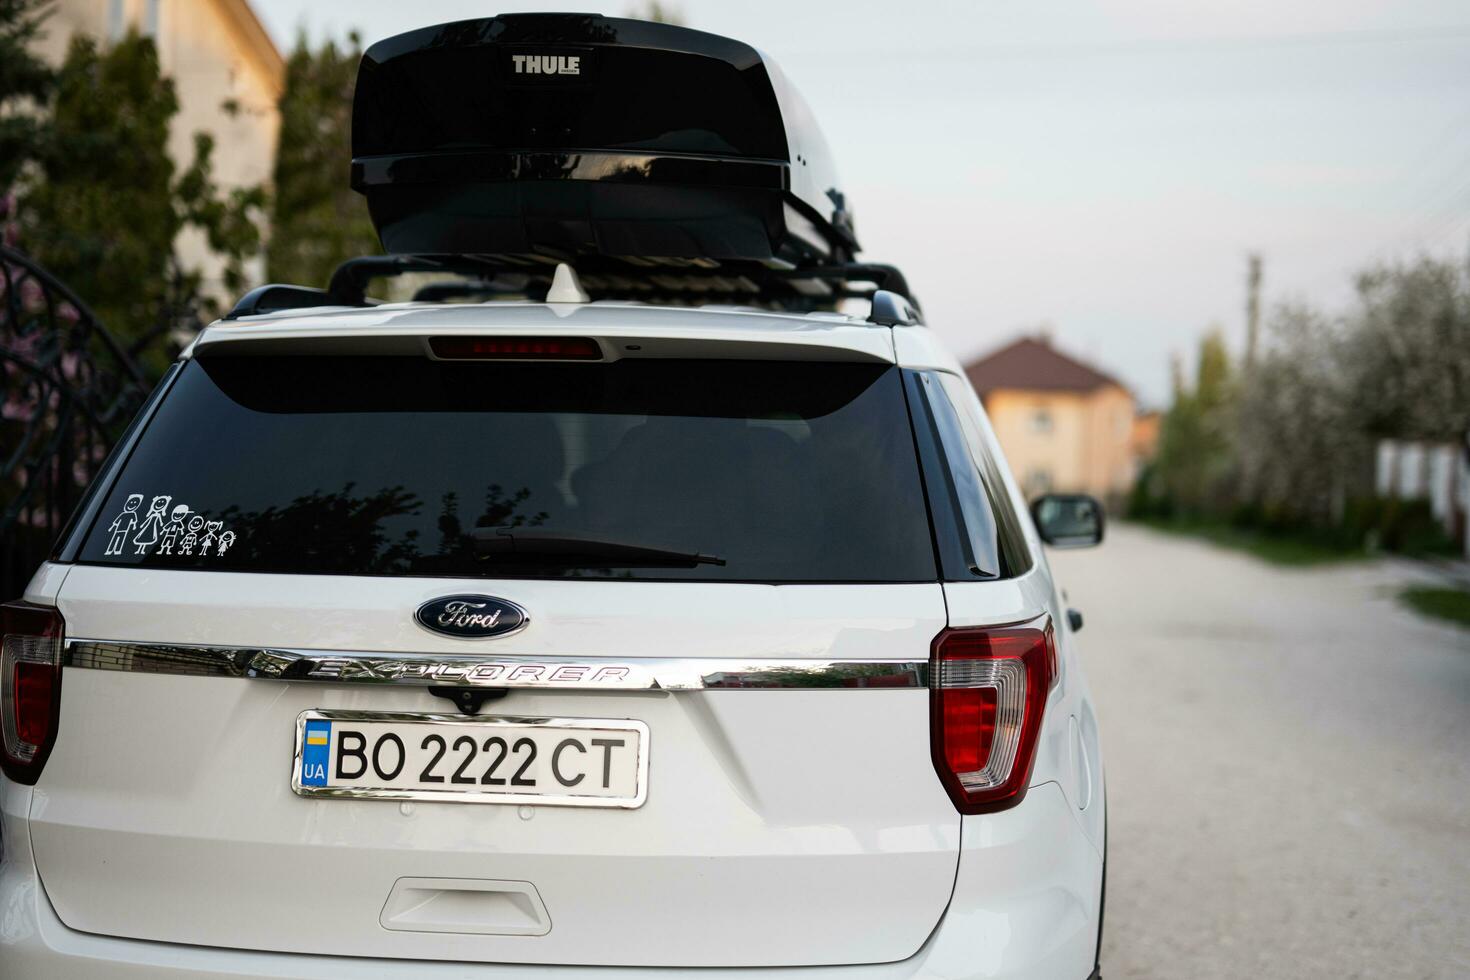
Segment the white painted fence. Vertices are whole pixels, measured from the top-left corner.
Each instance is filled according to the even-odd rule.
[[[1451,535],[1459,535],[1466,557],[1470,559],[1470,433],[1463,443],[1431,443],[1383,440],[1377,445],[1376,490],[1379,496],[1407,500],[1428,499],[1433,514]]]

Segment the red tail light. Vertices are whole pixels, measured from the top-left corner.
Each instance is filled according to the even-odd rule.
[[[1015,805],[1024,797],[1031,772],[1045,705],[1055,669],[1054,638],[1049,619],[1017,627],[946,629],[933,642],[931,711],[932,757],[940,778],[959,811],[968,814],[991,812]]]
[[[442,336],[429,338],[429,345],[434,357],[441,359],[500,360],[602,360],[602,351],[597,342],[591,338],[571,337],[466,337]]]
[[[56,609],[22,602],[0,604],[0,767],[11,780],[26,784],[35,784],[55,740],[58,725],[61,678],[61,649],[65,621]]]

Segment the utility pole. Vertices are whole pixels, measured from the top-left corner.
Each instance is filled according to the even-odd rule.
[[[1247,370],[1253,366],[1257,355],[1259,327],[1260,301],[1260,290],[1262,274],[1262,261],[1259,253],[1250,253],[1248,257],[1247,294],[1246,312],[1247,324],[1247,332],[1245,358],[1245,366]]]

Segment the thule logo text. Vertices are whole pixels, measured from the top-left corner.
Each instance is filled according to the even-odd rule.
[[[581,56],[569,55],[528,55],[518,54],[512,56],[515,74],[581,75]]]

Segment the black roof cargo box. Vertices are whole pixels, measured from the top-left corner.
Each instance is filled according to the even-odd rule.
[[[523,14],[465,21],[411,31],[373,44],[362,57],[354,103],[352,184],[365,195],[383,246],[389,253],[519,255],[574,259],[585,256],[637,263],[753,264],[772,269],[849,260],[858,247],[825,142],[804,102],[770,61],[745,43],[698,31],[656,23],[581,14]]]

